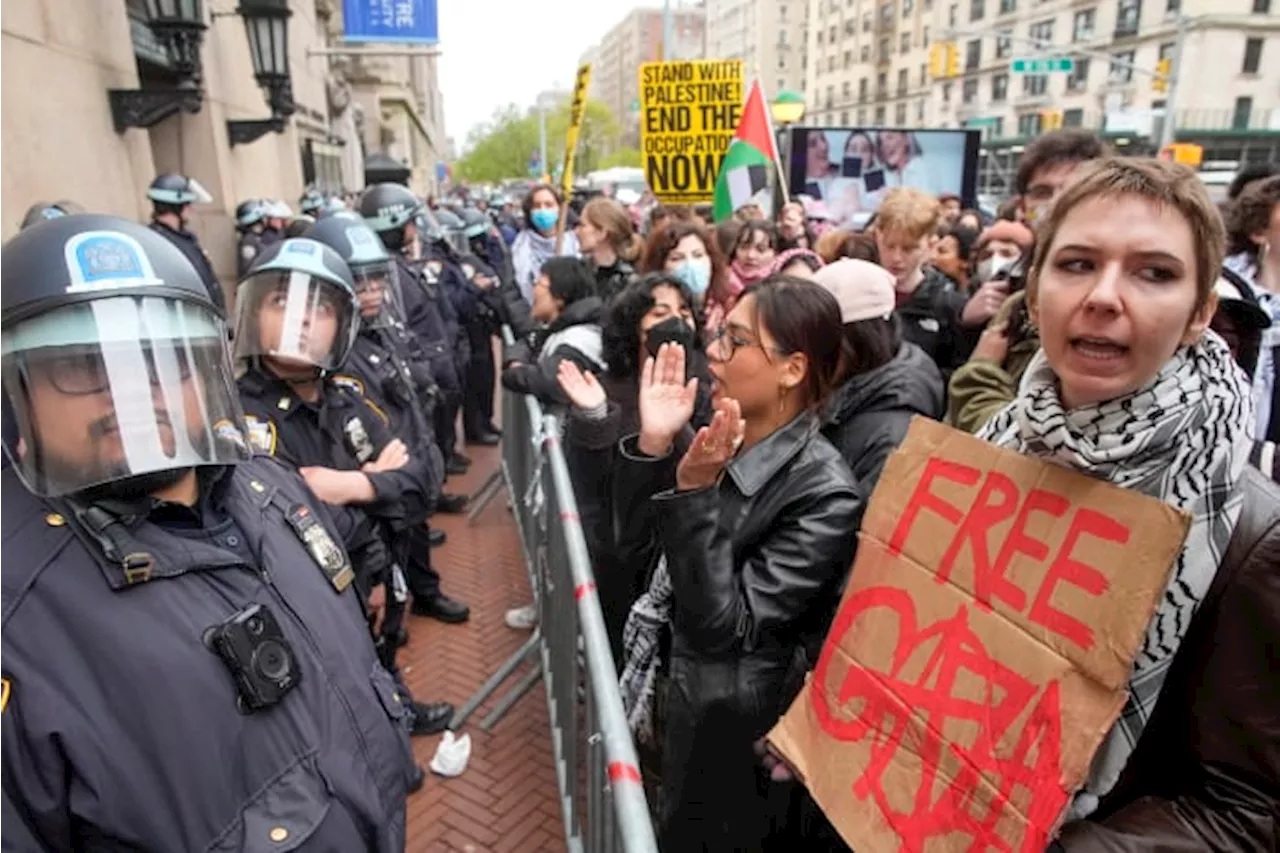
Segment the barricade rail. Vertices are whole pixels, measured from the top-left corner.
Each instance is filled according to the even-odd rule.
[[[535,397],[504,391],[502,467],[477,493],[471,519],[475,519],[505,484],[526,561],[538,619],[530,639],[458,711],[450,727],[456,729],[526,661],[532,660],[533,666],[481,721],[482,729],[490,729],[542,675],[547,695],[552,739],[567,845],[570,853],[656,853],[657,845],[632,739],[618,688],[618,678],[596,589],[592,568],[560,439],[561,425],[557,416],[545,414]],[[512,345],[510,329],[503,328],[504,343]]]

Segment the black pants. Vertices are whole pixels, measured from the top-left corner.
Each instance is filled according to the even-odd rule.
[[[384,668],[393,673],[398,672],[396,661],[396,657],[398,649],[397,637],[403,625],[406,603],[396,601],[390,584],[388,581],[386,595],[386,607],[380,636],[375,639],[375,646],[377,654]]]
[[[437,443],[446,464],[456,452],[456,423],[461,401],[461,395],[459,391],[453,390],[446,390],[442,388],[440,397],[434,410],[433,417]]]
[[[415,599],[431,599],[440,594],[440,576],[432,564],[432,550],[430,546],[428,531],[425,526],[417,526],[401,534],[407,541],[406,555],[403,565],[410,595]]]
[[[464,433],[469,440],[486,434],[493,423],[496,367],[493,355],[491,339],[485,330],[478,330],[472,337],[471,356],[466,369],[463,409]]]

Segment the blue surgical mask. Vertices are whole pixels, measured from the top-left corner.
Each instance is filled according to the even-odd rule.
[[[531,221],[534,227],[539,230],[544,232],[548,232],[554,229],[559,219],[559,211],[554,209],[541,208],[531,212]]]
[[[699,258],[687,259],[674,270],[673,275],[681,280],[688,286],[695,296],[701,299],[710,285],[711,267],[710,258]]]

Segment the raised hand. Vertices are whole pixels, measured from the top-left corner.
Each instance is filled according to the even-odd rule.
[[[659,349],[656,358],[647,358],[642,372],[639,395],[640,432],[638,449],[649,455],[660,456],[668,452],[675,437],[692,417],[697,386],[696,377],[685,382],[685,352],[681,345],[665,342]]]
[[[606,403],[606,395],[604,390],[590,371],[583,372],[573,361],[567,359],[560,361],[557,378],[560,386],[576,409],[593,410]]]
[[[741,445],[745,430],[745,422],[742,418],[740,407],[736,400],[725,398],[716,401],[714,415],[710,424],[701,428],[677,468],[677,487],[682,491],[704,488],[715,484],[724,468],[736,454]]]

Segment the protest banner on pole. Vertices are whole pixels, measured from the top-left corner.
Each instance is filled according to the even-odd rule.
[[[578,68],[570,114],[570,120],[566,133],[565,151],[562,169],[561,185],[564,202],[561,206],[556,231],[556,251],[558,255],[563,241],[563,234],[567,217],[568,203],[572,194],[576,148],[584,121],[591,68],[590,64],[583,64]]]
[[[717,174],[732,141],[744,104],[743,64],[741,60],[695,60],[643,63],[639,69],[641,142],[647,183],[657,199],[669,204],[689,204],[711,201]]]
[[[855,851],[1043,851],[1089,771],[1091,760],[1125,704],[1131,668],[1188,529],[1190,519],[1160,501],[997,447],[934,422],[916,417],[900,449],[890,457],[868,507],[850,580],[812,677],[768,738],[795,768],[836,829]]]

